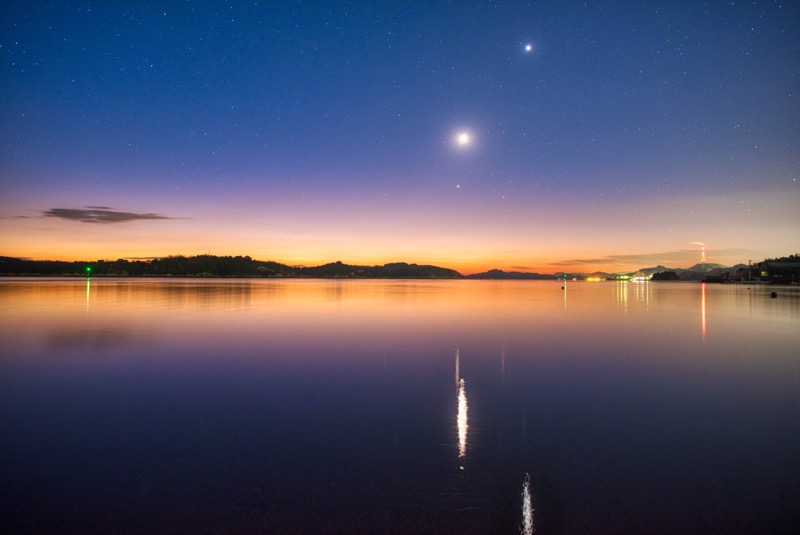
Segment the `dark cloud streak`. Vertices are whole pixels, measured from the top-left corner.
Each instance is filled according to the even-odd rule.
[[[102,224],[121,223],[139,220],[156,220],[175,219],[170,217],[158,214],[150,213],[137,213],[116,211],[107,207],[91,206],[87,206],[81,209],[61,208],[53,208],[42,212],[47,217],[55,217],[67,220],[88,223],[98,223]]]

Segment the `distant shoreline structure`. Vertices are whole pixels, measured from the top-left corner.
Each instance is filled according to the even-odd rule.
[[[595,282],[608,281],[665,281],[672,280],[718,282],[746,282],[797,283],[800,279],[800,255],[794,254],[787,257],[765,260],[756,264],[740,264],[731,267],[712,263],[700,263],[685,269],[659,266],[621,273],[594,272],[589,274],[562,272],[545,274],[494,269],[476,274],[464,275],[452,269],[437,266],[400,262],[372,266],[352,265],[338,261],[316,266],[291,266],[277,262],[255,260],[248,256],[170,256],[162,258],[83,261],[32,260],[0,256],[0,276],[75,277],[173,277],[196,278],[298,278],[353,279],[453,279],[504,280],[558,280]]]

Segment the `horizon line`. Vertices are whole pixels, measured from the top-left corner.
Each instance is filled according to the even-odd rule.
[[[597,269],[590,271],[571,271],[568,267],[552,272],[548,272],[520,269],[512,269],[490,268],[465,274],[458,270],[446,266],[429,263],[424,263],[404,261],[392,261],[379,264],[358,263],[354,264],[340,260],[335,260],[321,263],[316,265],[289,263],[276,260],[264,260],[255,258],[250,255],[216,255],[209,252],[191,255],[179,254],[173,254],[157,256],[123,257],[112,259],[103,258],[94,260],[88,260],[84,258],[76,260],[52,259],[39,259],[9,256],[4,257],[23,261],[44,262],[94,263],[98,262],[137,261],[151,262],[155,260],[178,257],[189,258],[197,257],[234,258],[249,258],[254,262],[271,262],[298,269],[321,267],[327,265],[339,263],[350,266],[361,267],[379,267],[394,264],[402,264],[422,266],[429,266],[451,270],[463,276],[467,276],[486,273],[493,271],[499,271],[505,273],[518,273],[534,275],[550,275],[557,276],[558,274],[589,275],[596,273],[607,273],[611,275],[631,274],[637,271],[650,269],[661,266],[667,270],[689,270],[689,268],[677,267],[669,267],[659,263],[653,266],[611,271]],[[705,261],[696,263],[689,267],[706,264],[714,264],[720,267],[729,268],[747,264],[742,262],[728,266],[714,262]]]

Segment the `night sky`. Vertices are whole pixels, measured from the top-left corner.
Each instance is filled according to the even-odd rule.
[[[800,218],[800,10],[796,2],[195,2],[136,2],[4,2],[0,20],[0,255],[40,259],[88,259],[146,258],[176,254],[244,255],[291,264],[416,262],[441,265],[469,273],[491,268],[545,272],[633,270],[658,264],[685,268],[699,261],[703,241],[708,261],[730,264],[799,252]]]

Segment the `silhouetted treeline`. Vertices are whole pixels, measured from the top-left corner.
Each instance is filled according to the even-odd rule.
[[[455,270],[436,266],[401,263],[392,263],[381,266],[358,266],[336,262],[313,267],[291,266],[276,262],[255,260],[248,256],[222,256],[201,255],[191,257],[175,256],[153,259],[103,261],[39,261],[0,256],[0,276],[87,276],[146,277],[205,277],[290,278],[391,278],[442,279],[465,278]],[[753,271],[746,278],[750,280],[757,278],[779,283],[800,281],[800,255],[795,254],[784,257],[767,259],[750,267],[744,266],[742,270]],[[702,264],[703,270],[663,270],[673,272],[659,276],[653,275],[652,280],[669,280],[676,275],[682,280],[707,280],[711,277],[732,270],[721,266],[709,272],[708,268],[713,264]],[[509,272],[496,269],[466,277],[472,279],[502,279],[523,280],[552,279],[557,276],[522,272]],[[579,277],[584,275],[567,275],[570,279]]]
[[[680,276],[674,271],[663,271],[665,272],[653,273],[651,280],[654,281],[681,281]]]
[[[172,276],[179,277],[263,277],[267,278],[284,277],[327,278],[462,278],[461,274],[453,270],[436,266],[401,263],[393,263],[382,266],[355,266],[337,262],[314,267],[290,266],[276,262],[254,260],[248,256],[223,256],[202,255],[192,257],[172,256],[150,260],[136,260],[96,261],[92,262],[38,261],[6,257],[0,257],[0,275],[57,276],[92,276],[145,277],[149,276],[158,277]]]

